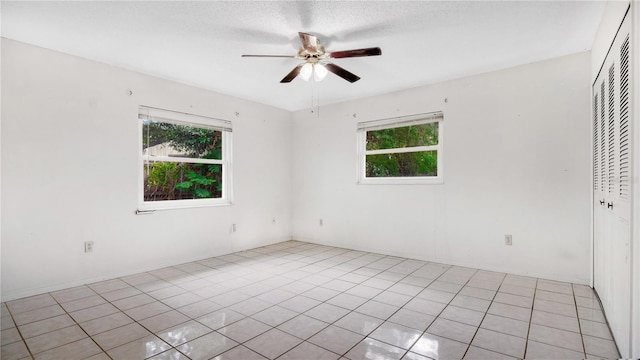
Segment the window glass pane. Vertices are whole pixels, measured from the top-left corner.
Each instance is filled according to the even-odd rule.
[[[222,135],[221,131],[204,128],[200,128],[193,126],[146,120],[143,120],[143,131],[142,138],[143,150],[143,155],[212,159],[222,160]]]
[[[144,166],[144,201],[182,200],[187,199],[195,199],[218,198],[222,198],[222,165],[218,164],[187,163],[173,162],[145,161]]]
[[[403,177],[426,176],[437,176],[437,151],[428,151],[424,152],[413,152],[388,154],[366,155],[366,177]]]
[[[374,150],[400,148],[420,146],[429,146],[438,144],[438,122],[378,130],[366,131],[366,150]]]

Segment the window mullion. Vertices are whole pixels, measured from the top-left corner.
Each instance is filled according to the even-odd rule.
[[[434,145],[430,146],[420,146],[416,147],[396,148],[391,149],[369,150],[365,151],[365,155],[371,155],[388,154],[401,153],[418,152],[431,151],[435,151],[439,149],[439,145]]]
[[[194,163],[217,164],[222,164],[225,162],[222,160],[213,159],[191,158],[178,157],[168,156],[157,156],[145,155],[145,160],[150,161],[174,162],[179,163]]]

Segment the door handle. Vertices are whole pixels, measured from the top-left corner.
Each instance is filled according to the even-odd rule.
[[[613,202],[609,202],[608,204],[607,202],[607,208],[612,209],[613,207]]]
[[[604,205],[605,201],[603,200],[598,201],[600,202],[600,205]]]

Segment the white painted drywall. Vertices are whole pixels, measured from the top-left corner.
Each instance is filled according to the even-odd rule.
[[[319,112],[300,111],[293,114],[293,234],[295,239],[460,265],[585,284],[590,280],[590,85],[589,81],[590,55],[585,52],[568,56],[419,88],[322,107]],[[444,185],[356,185],[356,122],[434,111],[444,111]],[[513,246],[504,246],[504,234],[513,234]]]
[[[204,258],[290,239],[291,219],[290,205],[291,167],[291,114],[286,111],[144,75],[2,38],[2,301],[89,282]],[[140,104],[229,120],[233,121],[234,204],[230,206],[159,211],[151,215],[136,215],[138,180],[138,149],[137,111]],[[85,240],[95,241],[95,253],[85,254],[82,248]],[[230,233],[232,223],[237,223],[237,232]]]
[[[439,84],[320,108],[320,116],[303,111],[292,114],[265,106],[3,39],[2,87],[2,193],[2,292],[5,300],[91,281],[173,264],[288,239],[292,230],[296,239],[587,284],[589,277],[589,206],[590,144],[589,107],[589,54],[584,53]],[[135,114],[139,103],[234,120],[235,205],[227,207],[166,211],[136,217],[137,146]],[[356,122],[438,110],[445,112],[445,183],[441,185],[356,185]],[[95,254],[87,255],[82,252],[82,241],[95,240]],[[514,246],[504,246],[503,234],[513,234]],[[230,224],[238,223],[238,233],[230,234]]]

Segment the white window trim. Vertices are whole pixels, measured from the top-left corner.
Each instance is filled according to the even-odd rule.
[[[141,105],[139,109],[138,122],[138,151],[139,155],[138,170],[139,174],[138,181],[138,214],[150,211],[201,207],[224,206],[233,204],[232,179],[233,168],[232,163],[232,125],[230,121],[150,107]],[[165,162],[218,164],[222,165],[222,197],[209,199],[195,199],[152,201],[144,201],[144,166],[145,160],[167,161]],[[222,160],[143,155],[142,153],[143,119],[148,119],[164,122],[188,125],[222,131]]]
[[[443,161],[444,117],[442,112],[434,112],[393,118],[362,122],[357,123],[357,152],[358,160],[357,183],[365,185],[375,184],[400,185],[429,184],[440,184],[444,183]],[[366,177],[366,155],[386,154],[427,151],[432,151],[436,149],[438,154],[437,159],[437,176],[403,177]],[[384,129],[424,124],[438,122],[438,145],[426,146],[419,146],[408,148],[400,148],[377,150],[366,150],[366,132],[372,130],[380,130]]]

